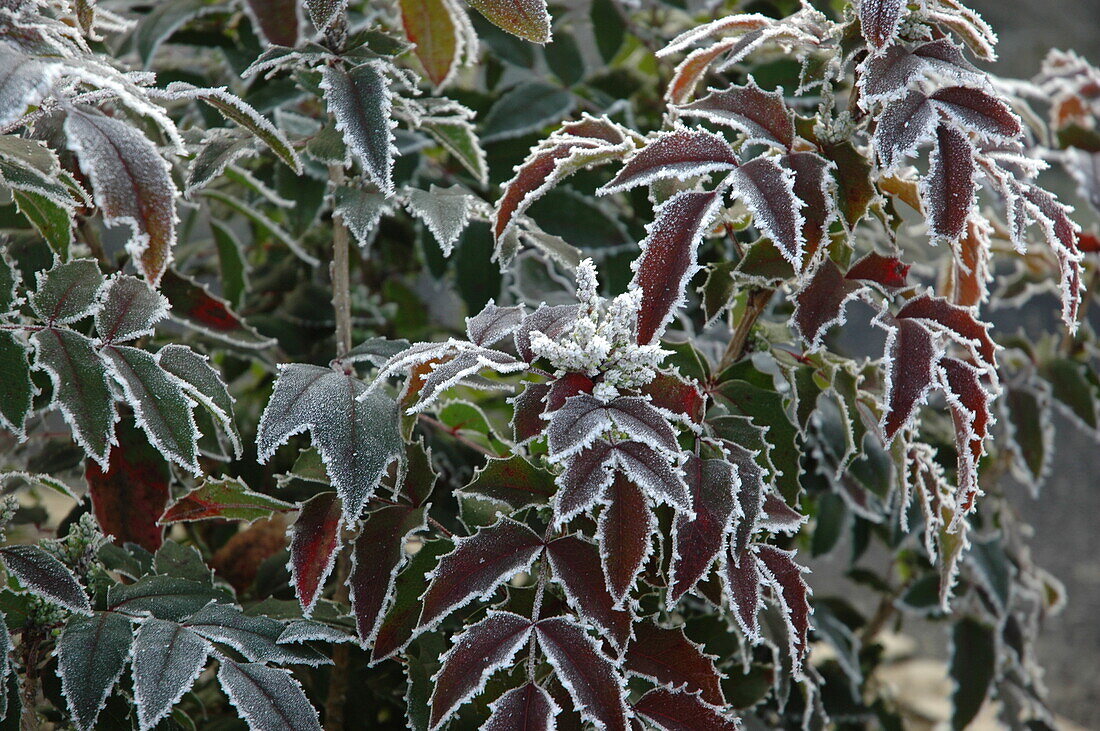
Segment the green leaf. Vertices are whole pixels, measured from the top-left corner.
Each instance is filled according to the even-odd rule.
[[[6,313],[10,311],[16,300],[16,294],[17,288],[21,281],[21,275],[17,267],[9,257],[7,250],[0,250],[0,313]]]
[[[482,139],[486,141],[513,138],[541,129],[564,118],[573,109],[574,99],[571,93],[556,86],[535,80],[522,83],[499,98],[486,115],[482,131]]]
[[[617,54],[622,45],[625,38],[625,26],[623,17],[615,7],[613,0],[592,0],[590,12],[590,16],[596,42],[596,46],[602,59],[607,63],[611,62]]]
[[[74,440],[105,469],[117,416],[107,377],[106,367],[94,348],[90,339],[74,331],[50,328],[34,333],[30,338],[35,347],[34,367],[47,371],[53,384],[53,404],[59,408],[65,420],[73,430]]]
[[[1042,374],[1051,384],[1051,396],[1090,430],[1096,431],[1100,425],[1097,413],[1098,394],[1092,380],[1088,377],[1087,366],[1079,362],[1065,358],[1058,358],[1047,363]]]
[[[321,731],[317,714],[308,701],[300,685],[288,671],[269,667],[256,663],[239,663],[228,658],[220,657],[221,664],[217,675],[219,683],[238,712],[254,731]]]
[[[238,478],[209,478],[201,485],[179,499],[168,508],[160,519],[161,524],[219,519],[249,522],[268,517],[274,512],[286,512],[295,509],[294,505],[251,490]]]
[[[73,616],[66,624],[58,644],[58,668],[62,681],[62,690],[75,725],[82,731],[92,728],[110,693],[121,675],[129,656],[134,634],[129,619],[113,612],[97,612],[91,617]]]
[[[187,346],[172,344],[164,347],[156,354],[156,359],[161,368],[176,380],[185,392],[203,406],[218,423],[229,438],[234,450],[234,456],[239,459],[243,452],[243,446],[233,419],[234,414],[233,399],[230,395],[220,373],[209,364],[207,356],[198,354]]]
[[[314,648],[304,645],[279,645],[277,641],[285,628],[281,622],[262,615],[252,616],[243,614],[237,607],[214,603],[204,607],[183,622],[185,626],[211,641],[229,645],[251,661],[285,664],[306,664],[315,666],[331,662]]]
[[[371,658],[372,665],[392,656],[403,649],[414,636],[422,606],[420,598],[427,588],[429,581],[427,574],[434,569],[440,557],[454,549],[454,544],[449,540],[426,541],[397,577],[395,583],[394,598],[378,627]]]
[[[247,287],[247,269],[242,245],[230,228],[220,221],[211,220],[211,228],[217,249],[219,262],[223,297],[233,306],[239,306]]]
[[[484,467],[476,473],[473,480],[459,492],[463,494],[477,496],[508,505],[515,511],[531,505],[545,505],[556,491],[556,487],[553,476],[546,471],[538,468],[519,455],[504,459],[489,459]]]
[[[154,568],[157,574],[171,576],[207,584],[213,585],[213,578],[212,571],[206,564],[200,552],[194,546],[185,546],[168,539],[156,552],[154,558]]]
[[[399,5],[406,38],[415,45],[414,52],[429,79],[438,88],[445,86],[458,66],[464,52],[465,38],[462,34],[465,30],[456,14],[465,12],[455,3],[451,3],[446,0],[400,0]]]
[[[26,437],[25,426],[26,418],[30,410],[35,389],[31,379],[27,350],[11,331],[0,330],[0,426],[9,430],[21,439]]]
[[[152,333],[154,325],[168,315],[168,300],[146,282],[135,277],[119,274],[109,279],[102,292],[102,304],[95,314],[96,332],[104,343],[124,342]]]
[[[172,2],[155,5],[152,11],[142,17],[135,28],[133,36],[133,44],[145,68],[149,68],[151,60],[160,44],[166,40],[177,30],[196,17],[202,14],[205,8],[207,12],[220,9],[215,5],[209,5],[203,0],[176,0]]]
[[[744,380],[734,379],[721,384],[718,393],[731,408],[732,412],[750,417],[756,426],[768,428],[766,439],[771,448],[769,455],[771,461],[782,474],[775,477],[775,483],[784,499],[789,505],[797,505],[800,489],[799,480],[801,453],[797,445],[797,429],[787,416],[782,396],[773,390],[761,387]]]
[[[1015,461],[1029,476],[1029,485],[1034,495],[1048,473],[1053,445],[1053,433],[1049,408],[1049,398],[1042,397],[1034,389],[1009,387],[1002,398],[1010,430]]]
[[[167,459],[197,475],[202,473],[197,461],[197,446],[198,434],[192,412],[192,403],[185,395],[178,381],[167,374],[152,354],[129,346],[106,346],[102,351],[109,363],[112,374],[121,387],[128,403],[132,406],[139,426],[144,430],[150,441]]]
[[[950,675],[956,686],[952,697],[954,708],[951,721],[953,729],[960,731],[966,728],[977,715],[984,703],[995,673],[996,657],[996,641],[994,629],[974,618],[964,617],[956,623],[952,629]]]
[[[397,153],[390,114],[392,103],[389,87],[380,62],[368,62],[349,69],[327,65],[321,71],[322,80],[321,85],[329,112],[335,117],[337,130],[343,132],[345,144],[358,158],[368,176],[385,195],[392,195],[394,191],[393,176],[394,157]]]
[[[91,605],[83,588],[68,568],[57,559],[38,546],[30,545],[13,545],[0,548],[0,560],[9,573],[17,579],[21,585],[33,594],[77,613],[90,613]]]
[[[469,121],[455,119],[455,121],[425,121],[420,128],[426,131],[467,169],[480,184],[484,185],[488,179],[488,167],[485,155],[473,126]]]
[[[551,21],[545,0],[468,0],[470,6],[476,9],[497,27],[522,39],[541,44],[549,43],[551,36]]]
[[[203,583],[169,576],[153,575],[144,577],[130,585],[116,584],[108,589],[107,605],[109,609],[134,616],[149,614],[160,619],[172,621],[179,621],[191,615],[212,601],[230,601],[232,597],[223,589],[218,589]]]
[[[141,729],[153,728],[160,719],[167,715],[202,672],[211,648],[208,642],[177,623],[150,618],[143,622],[135,635],[133,647],[133,671],[135,700]]]
[[[546,46],[544,52],[548,65],[561,82],[567,87],[575,85],[582,80],[585,74],[585,66],[582,52],[573,33],[566,31],[559,30],[555,33],[554,42]]]
[[[207,132],[203,139],[198,152],[188,168],[185,185],[185,195],[189,198],[195,191],[204,187],[224,172],[227,167],[242,157],[255,154],[253,141],[244,134],[219,128]]]
[[[45,273],[38,273],[37,289],[30,297],[30,304],[37,315],[50,324],[69,324],[92,314],[98,306],[98,298],[105,280],[100,272],[98,263],[90,259],[80,259],[57,264]]]
[[[74,204],[70,190],[59,180],[59,176],[44,173],[22,161],[14,162],[0,158],[0,183],[4,184],[11,189],[35,194],[43,197],[59,206],[70,207]]]
[[[44,238],[62,262],[67,260],[73,239],[73,213],[71,209],[58,204],[46,197],[34,192],[14,190],[13,197],[18,209]]]

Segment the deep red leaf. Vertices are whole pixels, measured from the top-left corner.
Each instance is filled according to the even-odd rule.
[[[652,405],[676,417],[682,417],[691,423],[700,423],[705,415],[706,399],[696,385],[674,374],[662,372],[658,372],[653,380],[641,389],[642,394],[649,397]]]
[[[672,690],[684,690],[689,693],[700,693],[703,700],[717,706],[725,706],[725,700],[720,684],[721,676],[715,667],[713,658],[704,654],[701,647],[689,641],[680,628],[665,628],[651,622],[640,622],[634,626],[634,637],[627,648],[624,667],[628,672],[648,679]]]
[[[859,14],[862,33],[866,40],[874,46],[881,47],[893,40],[897,34],[901,18],[901,13],[905,6],[905,0],[861,0],[859,4]]]
[[[888,288],[898,288],[907,286],[906,278],[911,265],[903,263],[898,257],[887,257],[872,251],[853,264],[845,275],[845,279],[852,280],[858,280],[874,282]]]
[[[687,283],[697,270],[697,250],[716,212],[720,199],[718,192],[685,191],[675,195],[657,209],[655,221],[647,227],[647,237],[642,243],[643,251],[638,261],[632,286],[641,287],[643,294],[637,325],[637,342],[645,345],[659,339],[668,323],[672,320],[675,309],[682,304]]]
[[[644,493],[622,475],[617,475],[608,490],[608,503],[599,516],[597,538],[601,551],[603,565],[611,594],[619,603],[627,595],[651,550],[651,537],[656,525]]]
[[[332,569],[336,555],[341,545],[342,505],[335,492],[322,492],[303,504],[299,517],[291,528],[291,542],[290,546],[292,583],[304,612],[308,615],[324,587],[325,581]]]
[[[624,474],[653,500],[667,504],[673,507],[679,512],[691,513],[691,497],[681,474],[670,465],[667,457],[649,444],[636,441],[623,441],[614,445],[618,465]]]
[[[453,647],[443,656],[441,669],[434,678],[434,686],[431,699],[430,728],[437,729],[463,704],[484,688],[484,682],[496,671],[510,664],[518,651],[527,644],[532,628],[530,619],[509,612],[491,611],[485,619],[469,627],[455,639]]]
[[[547,422],[540,417],[546,408],[546,400],[552,387],[548,384],[532,383],[525,383],[523,391],[513,399],[513,410],[512,427],[515,440],[521,444],[537,437],[544,431]]]
[[[782,94],[777,91],[765,92],[750,78],[749,84],[742,86],[733,86],[720,91],[713,91],[701,99],[680,107],[681,113],[702,117],[718,123],[728,125],[745,133],[750,141],[761,141],[779,146],[785,149],[790,148],[793,142],[794,131],[793,118],[783,99]]]
[[[793,553],[766,544],[756,546],[758,558],[766,572],[762,572],[767,582],[772,584],[788,622],[788,628],[790,635],[792,661],[799,670],[808,649],[809,618],[812,611],[808,601],[810,591],[803,578],[804,569],[793,561]]]
[[[805,516],[792,508],[779,496],[768,492],[764,499],[762,507],[764,517],[762,521],[763,527],[772,532],[795,532],[805,520]]]
[[[702,460],[692,454],[684,467],[686,481],[691,492],[695,518],[691,520],[681,514],[676,517],[673,535],[673,554],[670,566],[670,582],[668,601],[670,606],[692,588],[705,576],[724,547],[727,535],[733,530],[737,508],[735,492],[738,488],[735,468],[723,459]]]
[[[1069,210],[1050,193],[1036,186],[1029,185],[1022,188],[1023,195],[1039,216],[1049,245],[1057,257],[1060,271],[1063,321],[1071,331],[1076,331],[1078,313],[1082,299],[1081,258],[1078,241],[1080,227],[1069,217]]]
[[[794,171],[795,175],[794,188],[794,195],[806,205],[802,210],[803,220],[802,234],[805,241],[806,258],[811,258],[813,253],[817,251],[828,230],[828,226],[839,213],[830,193],[831,179],[828,173],[830,166],[829,161],[817,154],[809,152],[796,152],[784,156],[781,160],[784,167]]]
[[[633,706],[635,713],[645,718],[662,731],[736,731],[739,727],[736,722],[722,715],[719,711],[703,702],[698,695],[659,687],[651,690],[641,697]]]
[[[735,553],[740,553],[746,551],[752,536],[757,528],[757,523],[763,507],[765,485],[763,471],[750,451],[739,445],[725,442],[729,455],[729,459],[736,467],[740,485],[737,494],[737,503],[740,508],[741,515],[735,530],[732,546]]]
[[[981,383],[979,369],[955,358],[945,357],[940,360],[940,366],[943,370],[943,383],[952,407],[953,420],[956,434],[956,446],[958,454],[958,464],[956,504],[962,513],[970,512],[974,505],[974,500],[979,490],[977,467],[984,450],[984,440],[987,435],[991,419],[990,410],[991,395]]]
[[[902,159],[915,153],[918,147],[931,137],[939,117],[925,95],[917,90],[912,90],[905,96],[890,103],[879,117],[874,135],[874,145],[883,166],[888,172],[901,163]]]
[[[578,311],[578,305],[562,305],[548,306],[543,304],[523,319],[514,332],[513,336],[517,351],[524,360],[529,363],[533,361],[535,357],[530,345],[530,335],[532,331],[539,331],[551,338],[556,338],[570,325],[575,321]]]
[[[234,345],[250,348],[264,348],[275,342],[262,336],[230,310],[227,302],[210,294],[204,287],[168,268],[161,279],[160,290],[168,299],[171,305],[170,316],[210,336]]]
[[[591,378],[582,373],[570,372],[552,382],[547,399],[546,412],[554,412],[561,408],[568,398],[583,393],[591,394],[595,386]]]
[[[955,305],[942,298],[924,294],[908,301],[897,313],[897,319],[919,319],[936,323],[944,328],[961,342],[969,346],[975,357],[991,367],[995,365],[996,345],[989,334],[989,325],[978,320],[971,309]]]
[[[630,612],[613,608],[615,602],[608,591],[607,583],[600,560],[600,552],[595,545],[575,534],[554,540],[547,545],[547,552],[555,579],[563,588],[568,602],[578,614],[605,632],[617,647],[622,648],[630,635],[632,619]]]
[[[498,240],[502,237],[517,216],[521,215],[536,199],[556,182],[554,174],[559,164],[578,151],[590,151],[599,149],[602,145],[596,141],[577,138],[566,138],[555,146],[535,151],[516,171],[515,177],[507,183],[498,202],[494,225],[494,235]]]
[[[601,196],[624,191],[631,188],[670,178],[682,180],[709,173],[734,169],[740,164],[733,149],[723,137],[702,129],[679,128],[661,134],[632,156],[615,177],[598,191]]]
[[[564,523],[574,516],[589,509],[601,499],[612,478],[614,452],[610,443],[602,439],[570,458],[567,468],[557,479],[559,490],[554,500],[554,513],[559,523]]]
[[[758,612],[761,605],[761,577],[759,567],[755,556],[750,548],[738,553],[731,552],[727,559],[725,569],[725,583],[729,603],[744,634],[751,641],[759,641],[760,635]]]
[[[733,189],[752,213],[754,226],[764,235],[771,239],[782,256],[797,269],[801,269],[804,253],[804,242],[802,231],[805,219],[801,211],[805,204],[794,195],[794,173],[782,167],[775,159],[768,157],[758,157],[746,163],[730,174]]]
[[[826,258],[794,297],[795,305],[791,323],[812,351],[820,348],[826,331],[834,325],[843,324],[845,317],[845,308],[848,302],[858,297],[865,289],[856,282],[845,279],[831,259]]]
[[[419,622],[420,626],[429,626],[479,596],[487,596],[501,584],[519,572],[528,569],[543,549],[543,539],[521,523],[503,516],[496,524],[479,529],[474,535],[457,539],[453,552],[444,555],[432,573],[432,581],[423,597],[423,608]]]
[[[93,512],[104,533],[110,535],[118,545],[128,542],[135,543],[154,553],[163,543],[163,527],[157,522],[170,496],[169,490],[170,472],[168,463],[128,418],[117,426],[116,433],[118,444],[112,447],[108,457],[109,470],[105,471],[92,459],[86,459],[85,478],[89,488]]]
[[[583,718],[608,731],[626,731],[628,727],[628,714],[622,680],[611,660],[602,653],[593,639],[579,626],[568,618],[557,617],[541,620],[535,627],[540,646],[557,673],[558,678],[566,688],[573,700],[576,708]]]
[[[247,0],[247,5],[251,16],[258,24],[261,36],[270,43],[290,47],[297,45],[299,29],[299,16],[297,0]]]
[[[986,138],[1015,138],[1022,133],[1020,122],[1005,103],[984,91],[972,87],[955,86],[939,89],[930,96],[937,106],[969,131],[973,131]]]
[[[921,191],[923,205],[929,212],[929,230],[934,238],[956,241],[962,236],[974,205],[975,192],[974,187],[974,149],[968,138],[956,129],[940,124],[936,131],[937,144],[931,156],[929,173],[922,182]]]
[[[348,580],[352,609],[360,639],[365,646],[373,641],[378,621],[392,593],[396,574],[405,559],[405,541],[409,535],[425,527],[425,509],[402,505],[384,506],[368,514],[354,543],[352,571]]]
[[[908,319],[898,319],[892,328],[887,341],[886,361],[887,365],[885,402],[887,409],[882,420],[883,434],[888,441],[893,439],[896,433],[910,422],[915,412],[926,396],[933,383],[933,367],[940,354],[933,341],[931,334],[923,325]]]
[[[491,704],[492,714],[483,727],[484,731],[550,731],[555,727],[554,718],[559,710],[552,697],[540,687],[532,683],[528,683],[508,691]]]

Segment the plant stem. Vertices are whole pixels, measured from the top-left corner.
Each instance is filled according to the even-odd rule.
[[[42,630],[36,627],[34,630],[23,635],[21,648],[22,660],[24,667],[24,676],[22,688],[22,710],[20,722],[20,731],[37,731],[40,727],[37,711],[37,700],[39,687],[38,678],[41,645],[43,638]]]
[[[720,361],[716,372],[720,373],[741,359],[745,353],[748,337],[754,325],[769,303],[775,290],[768,288],[753,288],[749,293],[745,311],[730,340]]]
[[[334,214],[332,219],[333,225],[333,259],[330,265],[330,273],[333,289],[333,306],[335,311],[336,331],[336,349],[338,358],[344,355],[352,348],[350,280],[349,232],[342,218]],[[344,169],[337,165],[330,165],[329,176],[334,185],[341,185],[344,180]]]

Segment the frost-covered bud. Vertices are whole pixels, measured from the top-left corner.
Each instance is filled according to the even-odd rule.
[[[8,495],[0,499],[0,541],[5,540],[5,532],[7,527],[14,517],[19,507],[18,499],[12,495]]]
[[[576,268],[576,295],[579,302],[594,308],[598,305],[599,298],[598,293],[598,277],[595,265],[591,258],[585,258]]]
[[[59,540],[43,542],[43,548],[75,571],[79,576],[84,576],[95,563],[99,549],[107,542],[106,536],[102,533],[96,520],[91,513],[85,513],[71,526],[67,535]]]

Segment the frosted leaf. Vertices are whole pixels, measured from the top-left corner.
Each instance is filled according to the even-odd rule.
[[[692,505],[695,515],[694,520],[680,514],[675,519],[672,539],[673,549],[669,572],[669,589],[667,601],[670,608],[708,574],[713,564],[720,556],[740,514],[737,494],[741,483],[734,466],[724,460],[714,459],[702,460],[692,454],[684,465],[685,478],[692,495]]]
[[[506,692],[489,706],[493,713],[483,727],[484,731],[513,731],[519,727],[527,731],[552,731],[556,727],[555,717],[561,710],[550,695],[542,688],[532,683],[528,683]]]
[[[71,611],[82,614],[90,614],[91,606],[84,589],[69,569],[56,558],[39,547],[32,545],[8,545],[0,548],[0,561],[9,574],[31,593]]]
[[[507,517],[501,517],[494,525],[481,528],[474,535],[457,539],[454,550],[442,557],[429,575],[431,582],[422,598],[423,606],[419,622],[420,627],[429,627],[476,598],[487,600],[499,586],[519,572],[528,570],[543,550],[543,539],[525,525]]]
[[[579,394],[566,400],[565,404],[553,413],[547,433],[550,452],[553,460],[562,460],[591,445],[596,438],[614,429],[632,438],[661,450],[674,453],[678,451],[675,435],[664,416],[642,397],[619,397],[605,403],[589,394]]]
[[[127,225],[132,232],[126,246],[143,276],[153,285],[157,285],[172,259],[172,249],[176,240],[177,217],[174,203],[178,192],[170,176],[168,164],[158,153],[151,141],[133,127],[118,120],[73,109],[67,114],[64,127],[70,149],[76,154],[81,170],[92,182],[94,200],[108,226]]]
[[[722,677],[715,666],[715,657],[705,654],[700,646],[689,640],[681,628],[665,628],[651,621],[643,621],[636,624],[634,628],[635,635],[625,653],[624,668],[629,674],[643,678],[672,690],[682,690],[687,693],[699,695],[706,703],[720,707],[726,706],[726,701],[720,683]]]
[[[911,81],[932,71],[938,72],[957,79],[975,81],[981,78],[981,72],[966,59],[957,45],[946,37],[921,44],[911,48],[899,43],[892,44],[868,56],[861,65],[857,83],[861,93],[861,104],[866,108],[870,103],[890,101],[904,94]]]
[[[148,618],[140,626],[135,635],[132,656],[135,702],[139,719],[139,726],[142,731],[153,728],[161,719],[170,713],[172,708],[192,686],[205,666],[211,648],[208,642],[177,623]]]
[[[500,387],[492,381],[474,381],[477,374],[483,370],[490,369],[502,374],[510,374],[526,370],[527,364],[504,352],[474,345],[468,342],[451,339],[442,343],[419,343],[394,356],[384,364],[376,376],[375,384],[379,384],[390,375],[407,372],[411,373],[403,400],[411,396],[418,396],[419,402],[407,410],[409,414],[419,413],[431,407],[444,391],[466,380],[481,388]]]
[[[412,535],[427,528],[426,507],[412,508],[405,505],[390,505],[371,512],[363,523],[352,553],[352,568],[348,582],[353,613],[361,643],[365,645],[373,645],[379,622],[392,601],[396,575],[407,559],[407,542]]]
[[[797,532],[803,524],[807,522],[808,518],[792,508],[777,494],[769,493],[765,495],[762,507],[762,516],[758,523],[761,528],[773,533],[782,533],[793,534]]]
[[[600,514],[597,526],[597,541],[600,548],[601,559],[608,584],[608,589],[619,607],[623,604],[653,548],[652,536],[658,525],[643,491],[619,473],[607,490],[606,504]]]
[[[0,128],[5,127],[20,117],[30,105],[38,105],[48,92],[61,72],[61,65],[54,63],[47,63],[30,57],[16,51],[5,45],[0,50],[0,66],[6,70],[0,85]]]
[[[184,196],[190,198],[194,192],[205,187],[222,174],[230,165],[247,156],[255,155],[256,151],[251,139],[239,133],[235,134],[222,128],[207,131],[188,169],[184,191]]]
[[[37,289],[30,297],[31,307],[40,318],[50,324],[69,324],[94,313],[100,307],[100,295],[105,280],[100,272],[98,263],[90,259],[78,259],[63,263],[56,263],[51,269],[36,273]]]
[[[883,172],[890,173],[897,169],[905,157],[912,156],[922,144],[931,139],[938,120],[937,112],[924,94],[916,90],[911,90],[907,95],[888,104],[879,117],[873,139],[873,145],[882,164]]]
[[[569,535],[557,539],[547,544],[547,554],[553,573],[553,580],[561,586],[567,602],[578,615],[598,628],[620,649],[624,648],[631,633],[632,617],[631,612],[615,608],[615,600],[608,591],[606,578],[603,572],[598,547],[579,535]]]
[[[361,248],[368,249],[374,237],[378,223],[384,214],[392,212],[392,208],[384,194],[367,192],[359,188],[340,186],[334,191],[334,216],[339,216],[354,236]]]
[[[234,606],[213,602],[205,606],[182,622],[187,628],[212,641],[230,646],[251,661],[285,664],[303,664],[313,666],[332,663],[329,659],[311,647],[277,643],[284,627],[279,621],[263,615],[247,615]]]
[[[513,437],[517,444],[523,444],[540,436],[545,429],[546,421],[541,418],[546,408],[546,399],[550,392],[549,384],[525,383],[523,391],[508,401],[513,405],[513,417],[511,423],[513,431]]]
[[[298,364],[280,365],[279,376],[270,400],[261,417],[257,435],[258,458],[265,463],[280,445],[294,435],[308,430],[316,447],[341,498],[346,519],[356,519],[363,506],[376,489],[388,465],[402,456],[404,451],[399,429],[396,403],[382,391],[368,389],[365,384],[352,376],[327,368]]]
[[[107,370],[90,339],[74,331],[59,329],[45,329],[31,335],[30,339],[35,348],[34,368],[47,371],[53,386],[53,402],[73,431],[73,437],[89,456],[106,469],[110,447],[114,439],[115,422],[118,418],[107,377]]]
[[[608,731],[627,731],[629,718],[624,682],[615,665],[602,651],[592,637],[574,620],[563,616],[540,620],[535,628],[539,646],[556,672],[557,677],[565,687],[582,719]]]
[[[673,507],[680,513],[690,516],[694,516],[690,494],[679,468],[670,465],[666,456],[660,453],[647,444],[635,441],[618,442],[615,446],[616,462],[625,475],[656,501],[665,503]]]
[[[814,273],[794,296],[795,309],[790,322],[793,329],[807,343],[810,353],[822,348],[824,336],[831,327],[844,324],[846,307],[849,302],[862,296],[866,289],[858,283],[845,279],[831,259],[826,258]]]
[[[1035,186],[1028,186],[1022,189],[1029,215],[1041,225],[1048,243],[1057,258],[1060,274],[1060,289],[1062,301],[1062,319],[1071,333],[1076,333],[1078,312],[1081,304],[1083,290],[1081,264],[1082,255],[1077,243],[1081,227],[1069,217],[1069,210],[1048,192]]]
[[[995,61],[997,57],[995,49],[998,39],[991,27],[977,12],[965,6],[958,0],[938,0],[924,9],[925,16],[929,22],[949,29],[956,34],[977,57],[984,61]]]
[[[454,644],[440,659],[442,666],[432,678],[433,688],[429,729],[438,729],[465,703],[483,690],[488,679],[497,671],[510,665],[518,652],[527,644],[532,631],[531,620],[511,612],[491,611],[485,619],[468,627],[454,639]]]
[[[199,354],[184,345],[172,344],[164,347],[157,354],[157,362],[169,374],[174,377],[187,394],[205,407],[222,428],[232,444],[235,457],[239,458],[243,451],[240,436],[233,420],[233,398],[229,393],[221,375],[210,364],[207,356]]]
[[[625,156],[634,146],[618,126],[605,117],[597,118],[585,115],[580,121],[563,125],[562,129],[535,147],[525,160],[514,169],[515,176],[505,184],[494,215],[493,232],[498,244],[527,208],[566,177],[580,170]]]
[[[320,731],[321,727],[316,710],[311,705],[298,682],[288,671],[254,663],[239,663],[221,655],[217,677],[220,685],[240,715],[254,731]]]
[[[684,295],[687,284],[698,270],[697,259],[698,248],[717,213],[721,198],[718,192],[683,191],[662,204],[655,214],[656,218],[646,229],[647,235],[641,244],[643,250],[635,265],[635,272],[631,287],[641,289],[642,294],[637,323],[637,343],[644,345],[659,340],[665,328],[685,301]]]
[[[391,196],[394,192],[392,177],[394,158],[398,153],[393,132],[396,123],[390,118],[392,95],[380,61],[370,61],[349,69],[328,65],[321,69],[321,86],[329,110],[335,118],[337,130],[343,132],[344,142],[359,160],[365,172],[384,195]]]
[[[197,461],[197,443],[198,435],[192,411],[194,404],[184,393],[177,380],[169,376],[159,364],[154,356],[145,351],[127,346],[105,346],[102,351],[111,374],[122,388],[125,399],[134,410],[138,425],[144,430],[150,441],[166,459],[197,475],[202,473]]]
[[[793,561],[793,552],[784,551],[773,546],[765,544],[756,545],[757,559],[760,563],[762,581],[772,586],[774,595],[783,613],[788,629],[790,653],[796,679],[803,676],[802,663],[808,651],[808,638],[812,611],[807,598],[812,593],[801,575],[809,571]]]
[[[103,343],[125,342],[152,333],[154,325],[168,315],[168,300],[146,282],[131,276],[119,274],[109,279],[101,295],[102,304],[95,314],[96,332]]]
[[[407,191],[407,206],[412,213],[422,220],[438,243],[445,256],[449,256],[470,220],[471,215],[475,209],[476,199],[459,185],[443,188],[433,184],[429,192],[412,189]]]
[[[612,180],[597,190],[597,195],[606,195],[623,191],[660,180],[683,180],[713,172],[730,170],[738,166],[739,162],[734,150],[723,137],[705,130],[679,127],[670,131],[661,132],[627,160],[623,167]]]
[[[247,485],[238,478],[207,478],[202,484],[173,502],[157,521],[164,526],[173,523],[207,520],[228,520],[239,521],[246,524],[262,518],[270,517],[273,512],[287,512],[294,509],[294,505],[248,489]]]
[[[859,13],[860,25],[863,35],[871,45],[878,47],[882,47],[896,38],[900,25],[905,4],[904,0],[860,0],[859,7]]]
[[[680,52],[697,43],[708,40],[730,36],[736,36],[763,29],[775,24],[775,19],[758,13],[736,13],[696,27],[682,33],[657,52],[657,57],[663,57]]]
[[[912,424],[917,410],[925,401],[933,384],[934,366],[944,351],[934,342],[931,333],[922,325],[912,320],[900,319],[889,325],[881,315],[872,322],[888,331],[885,358],[885,409],[881,422],[881,430],[889,443],[900,430]]]
[[[45,173],[21,160],[12,162],[0,155],[0,183],[13,191],[25,194],[22,199],[26,201],[26,195],[37,196],[44,199],[49,203],[61,209],[66,215],[71,217],[74,204],[74,197],[87,198],[75,181],[68,186],[65,182],[74,180],[66,174],[57,172]],[[21,204],[24,209],[28,206]]]
[[[481,13],[496,26],[514,35],[537,44],[545,44],[551,40],[551,20],[545,0],[519,0],[515,2],[506,2],[502,0],[472,0],[469,4]]]
[[[522,305],[498,307],[492,299],[476,316],[465,318],[467,335],[472,343],[481,346],[491,346],[512,334],[524,319],[524,309]]]
[[[289,622],[278,639],[279,644],[299,644],[311,642],[336,643],[357,643],[357,637],[343,629],[317,621],[302,619]]]
[[[589,447],[580,451],[571,458],[566,468],[557,478],[559,489],[553,501],[556,524],[563,525],[576,515],[588,510],[600,501],[607,486],[611,483],[614,454],[611,444],[605,440],[598,439]]]
[[[907,287],[908,283],[906,279],[910,266],[896,257],[886,257],[875,252],[871,252],[852,264],[844,276],[845,279],[872,282],[889,289]]]
[[[921,320],[922,324],[936,329],[970,350],[975,360],[991,371],[995,366],[995,355],[998,347],[989,333],[990,325],[977,319],[973,309],[952,304],[944,299],[926,293],[908,301],[897,313],[897,319],[913,318]]]
[[[694,95],[696,86],[709,70],[711,66],[719,57],[728,52],[735,57],[741,51],[746,52],[763,40],[764,36],[761,31],[754,31],[739,38],[728,38],[712,45],[694,50],[677,65],[666,89],[664,97],[669,104],[684,104]]]
[[[97,612],[92,616],[73,615],[67,622],[58,642],[58,673],[61,679],[62,691],[75,726],[81,731],[88,731],[93,728],[109,694],[121,675],[129,658],[133,637],[130,621],[126,616],[112,612]]]
[[[733,556],[738,556],[747,551],[752,537],[758,528],[758,521],[762,511],[765,491],[764,472],[756,460],[756,454],[736,444],[727,441],[724,445],[729,455],[729,461],[735,465],[739,483],[737,495],[737,503],[740,510],[740,519],[736,525],[731,544]]]
[[[793,171],[795,175],[793,190],[795,197],[803,202],[804,206],[801,210],[804,220],[802,232],[805,242],[805,258],[812,260],[828,232],[830,225],[840,218],[840,211],[836,203],[836,184],[834,176],[837,169],[835,163],[811,152],[795,152],[783,156],[780,160],[782,166]]]
[[[775,243],[782,256],[798,269],[802,263],[805,241],[802,234],[804,219],[801,209],[806,205],[794,194],[795,173],[782,167],[773,158],[757,157],[731,173],[729,178],[734,192],[747,206],[753,217],[753,223],[761,232]]]
[[[344,522],[340,504],[334,492],[321,492],[303,504],[298,517],[290,529],[290,558],[288,565],[293,586],[304,616],[309,617],[325,586],[326,581],[334,566],[337,554],[341,547]]]
[[[332,23],[346,11],[348,4],[347,0],[305,0],[304,3],[310,19],[318,33],[324,33]]]
[[[478,41],[466,12],[459,4],[450,0],[400,0],[401,18],[406,38],[415,46],[414,52],[432,83],[439,89],[449,84],[462,66],[472,63],[478,52]]]
[[[760,586],[761,578],[759,566],[750,547],[740,552],[732,551],[726,561],[723,574],[727,602],[744,636],[750,641],[756,643],[762,642],[758,615],[759,609],[763,606]]]
[[[725,716],[716,708],[702,700],[699,695],[683,691],[674,691],[660,686],[645,693],[633,706],[634,713],[649,721],[656,728],[668,731],[690,728],[696,731],[735,731],[741,727],[737,722]]]
[[[793,118],[783,99],[782,88],[767,93],[761,89],[750,76],[748,85],[732,87],[719,91],[712,91],[701,99],[678,108],[679,113],[699,117],[731,127],[746,134],[746,143],[760,143],[787,149],[793,144],[794,132]]]
[[[577,318],[580,311],[579,305],[561,305],[549,306],[541,304],[535,311],[525,316],[513,334],[514,343],[519,354],[526,362],[530,363],[535,359],[535,355],[531,348],[531,333],[535,331],[541,332],[549,338],[556,339],[570,327]]]
[[[951,407],[956,436],[956,450],[958,454],[957,489],[955,496],[956,511],[954,520],[958,521],[975,508],[975,499],[981,492],[978,482],[978,463],[985,452],[984,444],[993,419],[990,409],[991,395],[981,382],[981,370],[963,361],[954,358],[943,357],[938,367],[940,381]]]

